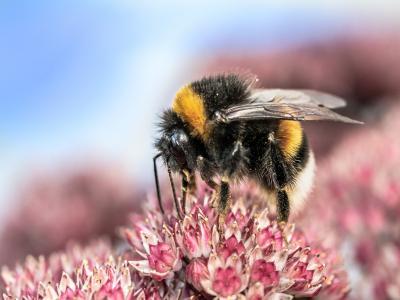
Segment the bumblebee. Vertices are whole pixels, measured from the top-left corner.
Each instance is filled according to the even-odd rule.
[[[312,90],[266,89],[253,88],[256,80],[252,77],[235,74],[221,74],[200,79],[181,88],[177,93],[172,103],[172,107],[163,112],[159,126],[160,136],[154,144],[159,153],[153,158],[157,194],[161,211],[164,212],[161,200],[156,161],[161,156],[167,167],[178,217],[183,217],[187,192],[195,187],[195,172],[199,173],[201,177],[212,189],[216,190],[220,227],[223,222],[230,200],[230,183],[249,177],[256,182],[276,200],[277,218],[279,222],[287,222],[290,213],[298,209],[311,189],[314,175],[315,161],[300,121],[329,120],[350,123],[361,123],[330,110],[345,106],[346,102],[342,99],[332,95]],[[171,174],[173,172],[181,173],[182,177],[181,203],[179,203]]]

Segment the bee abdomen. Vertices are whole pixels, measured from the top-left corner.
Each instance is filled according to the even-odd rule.
[[[307,138],[301,126],[300,122],[281,120],[276,131],[276,137],[278,145],[284,157],[289,177],[284,189],[288,194],[291,210],[293,212],[299,211],[305,202],[306,199],[312,188],[316,166],[314,156],[309,147]]]
[[[290,160],[296,157],[299,150],[302,145],[304,137],[303,130],[301,125],[299,121],[286,120],[282,120],[278,122],[278,125],[275,133],[275,137],[281,151],[286,160]]]
[[[291,121],[281,120],[275,123],[272,123],[267,132],[260,127],[249,145],[252,145],[253,159],[252,167],[255,172],[254,176],[258,179],[264,188],[271,191],[278,190],[295,191],[300,181],[307,181],[299,177],[307,167],[310,159],[310,152],[307,139],[300,123],[296,121]],[[307,175],[314,173],[308,171]],[[313,161],[310,168],[313,168]],[[308,186],[305,190],[309,190]]]
[[[295,212],[299,211],[303,206],[307,197],[310,193],[312,189],[315,173],[316,165],[314,156],[312,151],[308,151],[307,155],[307,159],[304,166],[297,174],[294,179],[293,184],[289,185],[286,189],[288,195],[291,208],[292,211]]]

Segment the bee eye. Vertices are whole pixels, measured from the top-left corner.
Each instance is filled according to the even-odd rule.
[[[186,166],[187,162],[186,157],[186,152],[188,151],[189,139],[187,135],[184,131],[180,130],[176,131],[171,135],[170,140],[170,151],[176,163],[181,167]]]
[[[176,137],[177,140],[179,144],[184,145],[182,144],[187,144],[188,142],[188,136],[183,132],[179,132]]]
[[[171,146],[174,148],[184,148],[187,143],[188,143],[188,139],[187,135],[183,132],[180,131],[175,133],[171,136]]]

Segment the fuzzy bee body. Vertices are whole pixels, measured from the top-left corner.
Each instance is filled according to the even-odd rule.
[[[324,119],[347,122],[357,122],[333,112],[329,108],[344,106],[344,101],[336,97],[314,91],[305,92],[290,90],[253,90],[253,80],[234,74],[224,74],[205,78],[193,82],[179,90],[173,102],[172,107],[163,113],[160,128],[161,135],[155,145],[170,171],[182,173],[182,200],[185,201],[187,189],[193,183],[191,179],[196,171],[213,188],[219,191],[218,207],[220,216],[224,216],[229,203],[229,183],[244,178],[250,178],[254,180],[276,199],[278,217],[279,221],[287,221],[290,211],[298,207],[311,188],[315,165],[314,159],[300,121]],[[218,185],[213,179],[221,177],[221,181]]]

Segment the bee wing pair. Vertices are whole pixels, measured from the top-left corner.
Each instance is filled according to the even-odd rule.
[[[346,104],[345,100],[329,94],[312,90],[269,89],[256,89],[252,91],[249,101],[245,103],[231,107],[218,113],[224,122],[228,122],[252,120],[275,119],[281,119],[301,121],[327,120],[334,121],[357,124],[363,123],[339,114],[330,109],[344,107]]]

